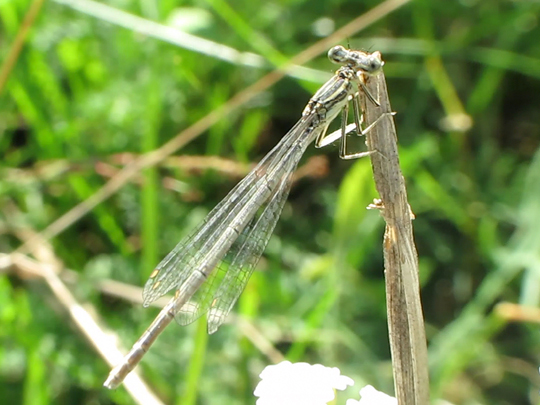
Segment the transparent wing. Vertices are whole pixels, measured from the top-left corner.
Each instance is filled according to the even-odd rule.
[[[192,322],[210,309],[208,324],[208,333],[214,333],[222,323],[244,288],[269,239],[278,219],[289,192],[292,175],[307,146],[317,133],[310,136],[290,147],[277,166],[267,172],[266,183],[260,186],[270,188],[266,199],[253,211],[253,215],[248,224],[238,236],[228,250],[224,258],[215,268],[208,279],[182,308],[177,308],[175,319],[182,326]]]
[[[273,170],[268,172],[268,182],[261,186],[271,188],[268,197],[253,216],[249,223],[236,239],[221,262],[217,265],[208,281],[197,291],[191,302],[176,311],[176,321],[183,325],[191,323],[201,315],[210,310],[208,321],[208,333],[214,333],[224,320],[246,285],[261,255],[276,224],[288,194],[292,175],[307,146],[312,138],[308,137],[302,142],[298,142],[288,150],[286,154],[282,157],[281,164]]]
[[[187,325],[193,322],[203,314],[206,313],[212,304],[213,296],[224,278],[228,270],[228,264],[226,260],[223,260],[215,267],[213,271],[207,279],[190,299],[180,308],[175,308],[175,319],[178,324],[183,325]]]
[[[273,168],[283,163],[284,156],[288,154],[298,139],[310,126],[313,121],[313,115],[301,119],[265,157],[208,215],[201,225],[189,236],[180,242],[158,265],[145,285],[143,292],[143,305],[147,306],[161,296],[173,289],[179,288],[186,280],[197,265],[204,261],[206,255],[217,235],[225,231],[232,218],[238,215],[257,192],[260,187],[267,187],[265,174]],[[216,268],[215,275],[210,276],[211,281],[220,275]],[[208,283],[210,288],[215,284]]]
[[[282,175],[278,187],[259,217],[254,219],[237,240],[234,247],[230,252],[232,259],[227,271],[212,301],[208,316],[208,333],[214,333],[224,321],[248,282],[266,246],[278,220],[289,192],[291,184],[292,176],[304,151],[299,149],[294,156],[289,157],[290,163]]]

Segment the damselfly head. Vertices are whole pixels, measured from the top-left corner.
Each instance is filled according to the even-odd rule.
[[[368,74],[377,74],[384,64],[381,53],[378,51],[371,53],[361,51],[349,50],[339,45],[329,49],[328,56],[332,62],[350,67],[357,70],[360,70]]]

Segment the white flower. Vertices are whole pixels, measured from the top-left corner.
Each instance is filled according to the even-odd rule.
[[[359,401],[351,399],[347,400],[346,405],[397,405],[397,399],[379,391],[369,385],[360,390],[360,394],[362,398]]]
[[[341,376],[339,368],[330,368],[319,364],[313,365],[306,363],[292,363],[288,361],[284,361],[276,365],[267,366],[260,374],[261,379],[253,394],[258,397],[257,405],[324,405],[333,400],[335,395],[334,389],[344,390],[349,385],[354,385],[353,380],[346,376]]]

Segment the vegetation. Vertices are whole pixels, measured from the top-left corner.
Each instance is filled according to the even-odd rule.
[[[159,311],[141,307],[139,290],[159,260],[202,219],[298,119],[307,100],[335,69],[323,54],[333,44],[381,51],[399,136],[400,158],[414,214],[429,349],[432,398],[459,404],[539,404],[540,335],[534,310],[540,301],[540,113],[539,3],[530,1],[346,1],[287,0],[262,2],[242,0],[106,2],[111,8],[99,14],[101,4],[77,0],[40,1],[6,0],[0,2],[0,73],[0,123],[0,259],[0,399],[8,404],[134,404],[124,387],[110,392],[101,386],[110,368],[68,312],[70,293],[107,331],[115,331],[121,346],[128,349]],[[149,386],[166,404],[254,404],[253,390],[263,366],[284,359],[336,366],[358,383],[341,398],[357,397],[357,389],[368,383],[390,394],[393,388],[386,322],[382,247],[383,222],[378,212],[364,209],[376,197],[369,160],[340,161],[335,145],[320,149],[309,147],[283,213],[262,259],[227,323],[208,337],[204,319],[186,327],[170,325],[138,367]],[[301,63],[313,69],[264,84],[224,112],[227,101],[311,46],[317,56]],[[167,25],[242,53],[258,54],[261,58],[225,60],[221,50],[208,51],[192,37],[183,46]],[[379,15],[329,44],[319,41],[375,7]],[[68,289],[54,290],[55,271]],[[272,343],[275,350],[261,349],[261,339]],[[33,6],[37,17],[22,21]],[[201,120],[198,131],[182,132]],[[25,37],[20,53],[16,50],[17,39]],[[142,33],[145,21],[158,22]]]

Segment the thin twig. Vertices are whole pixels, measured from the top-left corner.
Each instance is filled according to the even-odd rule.
[[[502,302],[497,304],[494,308],[493,312],[498,316],[506,321],[513,322],[523,322],[540,323],[540,309],[537,307],[522,305],[509,302]]]
[[[0,253],[0,273],[13,268],[23,277],[39,277],[45,280],[57,301],[69,314],[73,323],[81,332],[106,362],[111,366],[118,363],[122,357],[122,352],[115,344],[118,340],[117,335],[102,328],[94,315],[98,312],[93,307],[87,308],[79,303],[59,276],[64,272],[64,267],[60,259],[56,256],[50,243],[40,237],[33,229],[17,227],[14,232],[23,242],[31,238],[33,242],[28,244],[32,254],[37,260],[32,259],[25,255],[18,253],[6,254]],[[162,405],[162,403],[137,373],[132,373],[129,380],[125,381],[126,391],[133,397],[135,404],[148,405]],[[20,213],[14,205],[8,204],[4,208],[7,220],[11,224]]]
[[[67,159],[58,159],[38,162],[33,166],[26,168],[6,168],[1,170],[0,174],[9,186],[23,187],[36,182],[48,182],[61,180],[61,177],[75,172],[84,173],[91,171],[105,178],[113,178],[121,169],[118,165],[124,166],[136,160],[140,155],[132,153],[113,154],[108,159],[95,162],[89,160],[84,162],[74,163]],[[161,163],[160,167],[171,169],[180,169],[184,173],[191,175],[198,174],[207,170],[217,171],[220,175],[233,179],[242,179],[256,164],[244,163],[216,156],[199,156],[183,155],[181,156],[170,156]],[[309,158],[307,162],[295,171],[293,183],[307,177],[320,178],[328,175],[328,159],[326,155],[317,155]],[[169,184],[179,180],[172,177],[163,177],[163,186],[167,189],[176,189]],[[142,184],[143,178],[139,174],[131,180],[136,183]]]
[[[31,5],[21,25],[13,43],[0,69],[0,95],[8,79],[10,73],[15,65],[30,30],[35,21],[44,2],[44,0],[34,0]]]
[[[384,239],[384,255],[388,322],[394,377],[395,393],[400,405],[429,405],[429,382],[426,339],[420,297],[418,271],[418,259],[413,237],[412,221],[413,217],[407,198],[405,183],[399,164],[396,132],[387,91],[384,73],[366,79],[366,88],[379,102],[381,106],[376,106],[364,96],[364,106],[366,125],[373,123],[384,115],[367,135],[367,145],[369,150],[374,152],[371,156],[374,178],[381,200],[375,203],[375,207],[380,209],[386,224]]]
[[[199,173],[206,170],[215,170],[224,176],[240,179],[249,173],[255,166],[255,164],[249,164],[233,161],[235,160],[225,159],[214,156],[172,156],[167,159],[162,166],[170,168],[177,168],[189,173]],[[317,155],[309,158],[307,162],[296,170],[293,177],[293,183],[307,177],[316,178],[320,178],[328,175],[328,158],[323,155]],[[118,173],[121,169],[104,162],[99,162],[96,166],[96,173],[104,177],[112,177]],[[165,189],[175,189],[171,185],[179,180],[171,177],[163,177],[163,185]],[[132,179],[139,184],[143,184],[143,179],[140,175]],[[132,160],[134,160],[136,155],[132,155]]]
[[[58,275],[62,266],[60,260],[54,256],[51,247],[44,241],[40,245],[35,237],[32,246],[32,253],[42,261],[32,259],[25,255],[16,253],[10,254],[0,254],[0,273],[8,268],[14,268],[21,273],[40,277],[45,280],[58,302],[67,310],[73,322],[104,360],[111,366],[118,363],[122,358],[122,353],[114,343],[114,333],[106,332],[92,314],[97,311],[89,311],[79,303]],[[131,373],[129,382],[126,377],[125,386],[127,391],[137,404],[146,405],[162,405],[162,403],[137,373]],[[33,232],[27,229],[18,232],[19,236],[25,237]]]

